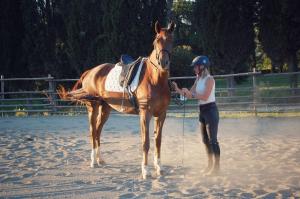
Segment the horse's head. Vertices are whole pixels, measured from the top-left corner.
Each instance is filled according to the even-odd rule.
[[[175,26],[176,25],[172,22],[170,23],[167,28],[162,28],[158,22],[156,22],[155,25],[155,29],[156,35],[155,39],[153,43],[154,46],[153,53],[155,53],[155,63],[153,63],[155,66],[163,70],[169,70],[171,55],[171,54],[173,39],[172,33],[173,33]]]

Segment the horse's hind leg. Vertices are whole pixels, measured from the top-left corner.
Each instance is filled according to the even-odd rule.
[[[96,130],[97,117],[99,113],[99,105],[101,105],[97,102],[90,102],[86,105],[87,107],[89,120],[90,138],[92,147],[91,156],[91,162],[90,166],[93,168],[97,164],[96,159],[97,161],[97,138],[97,128]]]
[[[156,170],[156,172],[158,176],[161,175],[162,167],[161,168],[160,158],[161,146],[162,130],[163,126],[166,116],[166,112],[164,112],[158,117],[154,117],[154,126],[155,144],[154,162],[154,166]]]
[[[104,162],[100,155],[100,138],[102,129],[110,114],[111,108],[107,103],[103,102],[102,105],[99,106],[99,108],[96,125],[96,129],[97,133],[96,136],[97,148],[96,152],[97,150],[96,156],[97,154],[97,161],[98,165],[103,164]]]
[[[149,134],[149,124],[151,117],[150,113],[146,110],[141,109],[140,112],[140,117],[141,135],[142,141],[143,157],[142,166],[141,164],[142,170],[142,175],[143,179],[146,179],[150,174],[148,170],[148,152],[150,147]]]

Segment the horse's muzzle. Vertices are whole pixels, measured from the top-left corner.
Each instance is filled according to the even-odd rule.
[[[163,57],[160,61],[159,59],[159,65],[160,65],[162,69],[169,70],[170,66],[170,62],[169,58],[167,58]]]

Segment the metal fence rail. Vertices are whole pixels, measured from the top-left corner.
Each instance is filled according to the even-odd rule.
[[[263,74],[254,71],[247,73],[231,74],[214,76],[216,83],[216,99],[220,111],[244,111],[257,113],[258,112],[273,112],[300,111],[300,88],[298,88],[300,72],[288,73],[283,73]],[[21,112],[26,113],[58,114],[81,113],[85,113],[86,111],[83,105],[71,103],[71,102],[59,99],[56,89],[60,83],[70,89],[73,83],[79,79],[56,79],[49,75],[48,77],[30,78],[5,78],[1,75],[0,84],[1,82],[0,101],[0,111],[1,115],[14,114]],[[188,76],[186,77],[171,77],[170,80],[175,81],[181,86],[188,86],[192,85],[195,78],[194,76]],[[11,90],[9,85],[16,81],[25,83],[32,82],[31,86],[26,90]],[[173,92],[171,103],[169,107],[169,112],[179,112],[183,110],[175,103],[179,96]],[[198,104],[196,100],[188,100],[184,102],[186,110],[190,112],[198,112],[197,108]]]

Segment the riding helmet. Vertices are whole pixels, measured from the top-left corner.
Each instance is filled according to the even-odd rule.
[[[190,66],[194,67],[196,65],[204,65],[206,68],[210,66],[210,62],[208,57],[204,55],[200,55],[200,56],[195,57],[192,62]]]

